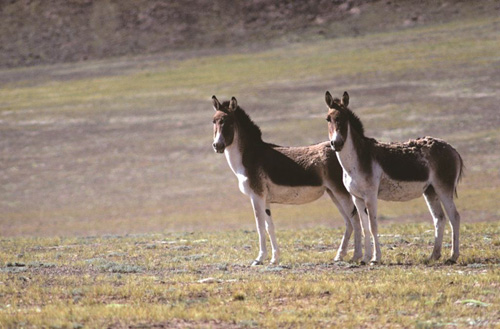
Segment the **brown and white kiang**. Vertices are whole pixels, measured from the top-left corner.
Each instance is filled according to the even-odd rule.
[[[452,251],[447,263],[455,263],[459,256],[459,239],[460,217],[454,202],[454,196],[464,168],[461,156],[452,146],[443,140],[431,137],[418,138],[402,143],[383,143],[365,136],[363,125],[357,115],[348,108],[349,100],[348,92],[344,92],[342,99],[334,98],[327,90],[325,97],[328,108],[327,120],[330,143],[343,169],[343,183],[352,196],[359,213],[366,210],[368,218],[361,216],[362,227],[365,234],[365,255],[363,260],[378,264],[381,260],[381,253],[378,235],[377,216],[377,200],[404,201],[413,199],[423,195],[433,218],[435,229],[435,241],[430,260],[438,260],[441,255],[445,216],[444,207],[450,223],[452,235]],[[374,253],[368,233],[369,231],[375,248]]]
[[[301,147],[285,147],[263,142],[260,128],[254,123],[233,97],[228,101],[220,103],[214,95],[212,101],[215,112],[213,118],[214,138],[212,146],[215,152],[224,154],[231,169],[237,178],[240,191],[249,197],[253,208],[259,240],[259,254],[251,265],[262,265],[267,255],[265,232],[269,234],[272,250],[271,264],[278,264],[280,255],[270,208],[270,204],[304,204],[318,199],[326,192],[337,207],[345,222],[345,231],[335,258],[336,262],[341,260],[346,256],[349,238],[354,230],[355,249],[352,261],[362,259],[361,224],[351,197],[342,182],[342,169],[328,141],[314,145]]]

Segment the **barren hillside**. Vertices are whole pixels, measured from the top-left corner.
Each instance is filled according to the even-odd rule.
[[[404,28],[430,23],[443,22],[462,17],[498,13],[500,6],[499,1],[421,1],[317,0],[297,1],[275,0],[255,0],[247,1],[217,0],[213,1],[199,0],[173,1],[141,0],[0,0],[0,67],[8,67],[87,60],[118,56],[156,53],[175,50],[217,49],[221,47],[231,47],[260,48],[271,44],[276,45],[311,39],[358,35],[395,28]]]

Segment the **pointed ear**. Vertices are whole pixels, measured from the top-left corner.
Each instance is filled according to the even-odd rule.
[[[217,111],[221,108],[221,104],[220,103],[216,97],[217,96],[213,95],[212,98],[213,107],[215,111]]]
[[[346,108],[348,106],[349,102],[349,95],[346,90],[343,94],[342,99],[342,106],[343,104]]]
[[[333,98],[329,91],[326,91],[325,97],[325,101],[327,105],[329,108],[333,108],[334,99]]]
[[[229,108],[230,111],[232,111],[236,110],[237,106],[238,106],[237,101],[235,97],[232,97],[230,101]]]

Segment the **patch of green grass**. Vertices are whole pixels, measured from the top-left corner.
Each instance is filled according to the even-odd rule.
[[[0,327],[51,327],[71,328],[78,324],[84,327],[113,327],[119,323],[128,325],[169,326],[184,322],[199,326],[218,322],[222,328],[228,325],[263,327],[357,327],[367,325],[374,327],[429,327],[450,324],[459,327],[468,327],[477,322],[488,329],[499,326],[500,298],[497,292],[500,279],[500,226],[498,222],[461,225],[461,256],[457,265],[445,266],[441,260],[427,265],[426,260],[432,250],[433,232],[427,224],[381,225],[383,264],[375,267],[347,263],[331,264],[341,233],[339,229],[278,230],[278,240],[282,249],[282,261],[279,267],[252,267],[248,265],[257,252],[256,232],[235,231],[212,233],[178,233],[131,236],[109,236],[65,239],[15,238],[3,239],[1,243],[0,268],[25,267],[25,272],[0,271]],[[449,236],[445,236],[443,255],[449,252]],[[141,271],[124,270],[124,265]],[[109,270],[118,266],[120,271]]]

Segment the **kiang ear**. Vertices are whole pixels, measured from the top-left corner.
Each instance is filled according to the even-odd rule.
[[[342,99],[342,106],[343,104],[346,108],[348,106],[349,102],[349,95],[346,90],[343,94]]]
[[[332,96],[329,91],[326,91],[325,97],[325,101],[327,105],[329,108],[333,108],[334,100]]]
[[[236,110],[237,106],[238,106],[237,101],[235,97],[232,97],[230,101],[229,108],[230,111],[232,111]]]
[[[220,110],[221,106],[220,102],[218,100],[214,94],[212,97],[212,99],[213,107],[215,111],[216,111]]]

